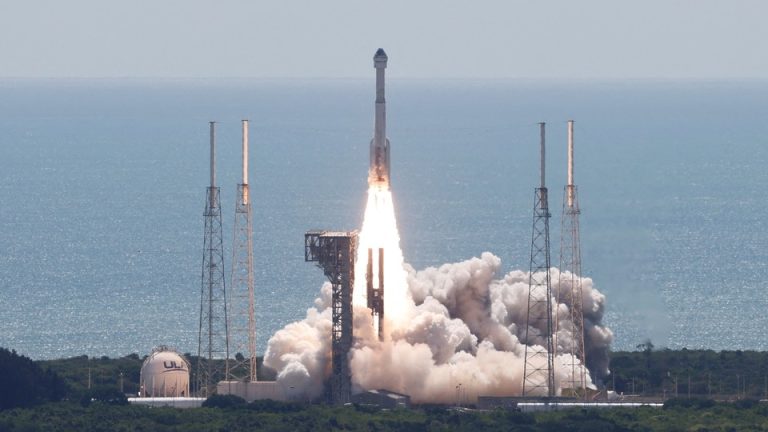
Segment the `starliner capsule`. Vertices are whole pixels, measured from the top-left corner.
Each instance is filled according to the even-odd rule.
[[[388,58],[383,49],[379,48],[376,52],[374,58],[374,66],[376,70],[376,89],[375,112],[374,136],[370,144],[370,162],[368,182],[369,186],[377,186],[389,188],[390,183],[390,143],[386,136],[386,113],[385,90],[385,72]]]

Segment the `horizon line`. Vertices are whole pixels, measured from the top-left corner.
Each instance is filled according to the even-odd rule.
[[[651,82],[733,82],[756,81],[768,81],[768,77],[751,77],[747,76],[739,77],[710,77],[706,76],[678,77],[663,77],[641,76],[613,77],[609,76],[601,77],[531,77],[527,76],[513,77],[484,77],[452,76],[436,77],[414,76],[388,77],[388,80],[405,81],[521,81],[530,82],[534,81],[545,82],[636,82],[640,81]],[[342,77],[320,76],[313,77],[307,76],[0,76],[0,81],[50,81],[54,80],[69,81],[83,81],[87,80],[100,81],[220,81],[228,80],[249,81],[367,81],[372,79],[368,76],[352,76]]]

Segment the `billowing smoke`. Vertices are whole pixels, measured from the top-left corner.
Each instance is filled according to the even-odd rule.
[[[525,343],[543,345],[542,329],[531,329],[525,342],[528,286],[528,272],[513,271],[498,278],[502,260],[487,251],[478,258],[417,271],[406,264],[408,298],[401,303],[397,321],[386,321],[384,341],[379,341],[374,331],[369,309],[356,304],[354,312],[354,346],[350,354],[354,390],[385,389],[410,395],[415,403],[453,403],[460,397],[471,402],[479,395],[511,396],[521,394]],[[304,320],[287,325],[269,340],[264,364],[278,371],[277,380],[295,397],[319,397],[330,372],[331,298],[330,283],[326,284]],[[606,299],[593,285],[590,278],[582,278],[584,326],[589,383],[608,374],[608,349],[614,334],[601,323]],[[571,368],[557,366],[573,363],[568,354],[559,354],[556,359],[556,385],[567,380]],[[569,328],[569,304],[559,304],[556,309],[562,328]],[[558,290],[558,270],[552,269],[553,298]],[[567,346],[568,331],[557,335],[559,346]]]

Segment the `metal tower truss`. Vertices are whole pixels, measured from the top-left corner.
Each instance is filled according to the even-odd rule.
[[[215,383],[227,376],[229,352],[228,342],[227,309],[222,238],[221,211],[219,200],[219,187],[209,187],[207,194],[207,203],[205,211],[205,231],[201,283],[201,299],[198,358],[198,391],[204,396],[210,395],[215,387]]]
[[[249,188],[247,176],[248,142],[248,121],[243,119],[243,183],[239,184],[235,209],[232,268],[229,291],[230,295],[230,321],[231,351],[236,354],[232,363],[228,380],[257,382],[256,337],[254,279],[253,234],[252,207],[249,197]]]
[[[558,352],[572,354],[566,362],[566,366],[569,370],[569,377],[562,387],[578,397],[586,397],[586,383],[583,308],[582,286],[581,281],[581,257],[579,233],[579,211],[576,186],[570,185],[565,187],[563,207],[561,237],[559,288],[558,292],[559,296],[558,303],[562,303],[568,306],[571,326],[562,329],[558,320],[558,332],[567,334],[558,345]]]
[[[586,361],[584,335],[583,308],[583,297],[581,279],[581,256],[579,218],[580,212],[577,193],[577,188],[574,184],[574,170],[573,121],[568,121],[568,171],[567,184],[564,189],[561,232],[560,255],[560,273],[558,287],[558,303],[564,303],[569,308],[571,327],[563,329],[558,319],[557,330],[563,340],[558,341],[558,352],[571,354],[565,365],[569,370],[569,375],[562,387],[575,396],[581,398],[586,398]]]
[[[374,287],[373,254],[373,248],[368,248],[368,255],[366,276],[367,292],[367,305],[370,309],[372,314],[374,323],[377,328],[379,340],[383,340],[384,310],[384,248],[377,249],[378,253],[378,287]]]
[[[354,259],[357,246],[357,231],[346,232],[310,231],[305,234],[305,261],[317,263],[331,283],[332,287],[332,369],[330,381],[329,398],[332,404],[342,405],[351,401],[351,373],[349,361],[349,353],[352,347],[353,333],[352,295],[354,283]]]
[[[230,369],[230,379],[240,381],[257,381],[256,366],[256,329],[254,313],[255,304],[254,285],[252,222],[251,203],[247,200],[248,192],[248,184],[239,184],[238,189],[238,198],[235,210],[232,270],[230,288],[230,328],[232,352],[237,353]]]
[[[223,252],[222,225],[219,188],[215,186],[214,130],[215,125],[212,121],[210,126],[211,146],[211,185],[207,189],[206,205],[204,213],[205,225],[201,282],[201,297],[197,373],[199,394],[204,397],[211,395],[217,382],[229,375],[229,340],[227,314],[227,304]]]
[[[550,272],[550,254],[549,221],[548,194],[545,186],[544,161],[545,124],[541,122],[541,186],[535,190],[528,299],[525,338],[525,357],[522,392],[524,397],[535,396],[539,397],[544,396],[555,397],[553,332],[552,311],[552,298]]]

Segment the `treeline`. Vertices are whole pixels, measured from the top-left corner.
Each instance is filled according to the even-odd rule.
[[[636,352],[616,352],[612,354],[612,375],[608,380],[609,389],[614,384],[617,391],[652,396],[665,394],[669,398],[663,409],[645,407],[641,408],[581,409],[530,414],[503,410],[483,412],[434,407],[387,411],[365,406],[339,407],[260,401],[249,404],[239,398],[228,396],[215,396],[206,401],[203,408],[182,410],[128,405],[124,395],[138,390],[139,370],[144,359],[134,354],[116,359],[79,357],[57,360],[36,362],[7,349],[0,350],[0,431],[52,431],[141,430],[164,431],[252,430],[283,431],[323,430],[408,431],[484,431],[507,430],[533,431],[768,430],[768,404],[756,402],[763,394],[768,373],[768,353],[751,351],[657,350],[647,342]],[[711,398],[740,399],[734,402],[716,402]]]
[[[49,369],[64,379],[68,385],[71,397],[78,397],[84,394],[89,390],[109,388],[118,390],[128,395],[137,395],[140,384],[140,369],[147,356],[139,357],[136,353],[118,358],[78,356],[64,359],[46,360],[37,362],[42,368]],[[258,379],[262,381],[275,379],[275,371],[262,366],[263,360],[260,356],[257,360]],[[183,354],[191,364],[190,383],[194,389],[196,383],[196,373],[197,357],[189,353]],[[224,376],[217,376],[214,380],[223,380]]]
[[[672,350],[655,348],[650,341],[638,346],[638,351],[612,352],[610,368],[612,372],[604,383],[607,387],[625,395],[636,395],[642,397],[698,397],[724,400],[768,398],[768,352],[753,351]],[[112,390],[134,396],[139,390],[140,368],[145,358],[134,354],[118,358],[79,356],[65,359],[33,361],[12,351],[0,348],[0,384],[4,390],[0,399],[0,409],[63,399],[78,400],[92,393],[107,393]],[[274,372],[263,367],[259,358],[259,380],[274,380]],[[186,354],[192,365],[191,383],[194,388],[197,357]]]
[[[609,389],[614,388],[617,392],[642,396],[691,397],[711,398],[723,400],[768,398],[768,352],[756,351],[747,351],[677,350],[666,349],[656,350],[650,341],[638,346],[639,351],[612,353],[610,367],[612,373],[607,379],[605,383]]]
[[[30,407],[42,403],[61,400],[68,392],[68,388],[64,380],[54,372],[47,368],[43,368],[38,364],[26,357],[4,348],[0,348],[0,410],[18,407]]]
[[[90,389],[102,387],[114,388],[130,394],[137,394],[139,387],[140,371],[143,360],[136,353],[127,356],[113,359],[108,357],[90,358],[86,355],[62,359],[38,361],[39,365],[54,372],[65,380],[69,387],[70,395],[81,394]]]
[[[100,401],[112,404],[125,404],[129,395],[137,395],[139,390],[141,366],[146,357],[141,358],[136,354],[115,358],[104,357],[90,358],[84,355],[63,359],[35,361],[4,348],[0,348],[0,410],[18,407],[29,407],[43,403],[63,400],[74,401],[86,406],[93,401]],[[274,379],[274,372],[262,367],[258,376],[260,380]],[[191,384],[195,382],[194,372],[197,358],[189,354],[185,354],[192,364]],[[257,359],[260,367],[261,359]]]
[[[663,408],[650,408],[572,409],[563,411],[528,413],[500,410],[483,412],[431,407],[424,407],[411,410],[380,410],[366,406],[347,406],[339,407],[263,401],[249,404],[229,398],[227,403],[195,409],[153,408],[129,405],[112,405],[97,401],[87,406],[70,402],[49,403],[30,409],[16,409],[0,411],[0,431],[7,431],[161,431],[307,431],[330,430],[365,431],[523,431],[529,432],[554,431],[572,432],[655,431],[716,430],[720,431],[765,430],[768,426],[768,406],[747,399],[733,403],[718,403],[710,400],[682,399],[669,400]]]
[[[751,398],[765,398],[768,391],[768,352],[753,351],[672,350],[655,348],[652,343],[647,342],[638,346],[639,351],[621,351],[611,353],[611,373],[604,382],[607,388],[628,395],[671,398],[676,397],[698,397],[729,400]],[[65,381],[71,397],[76,397],[90,388],[108,387],[118,389],[127,394],[137,394],[139,387],[140,368],[145,357],[132,354],[128,356],[113,359],[108,357],[92,358],[85,356],[34,362],[42,369],[54,372]],[[258,358],[259,380],[274,380],[275,372],[262,366],[262,359]],[[187,352],[186,356],[192,364],[191,385],[195,385],[195,369],[197,358]]]

